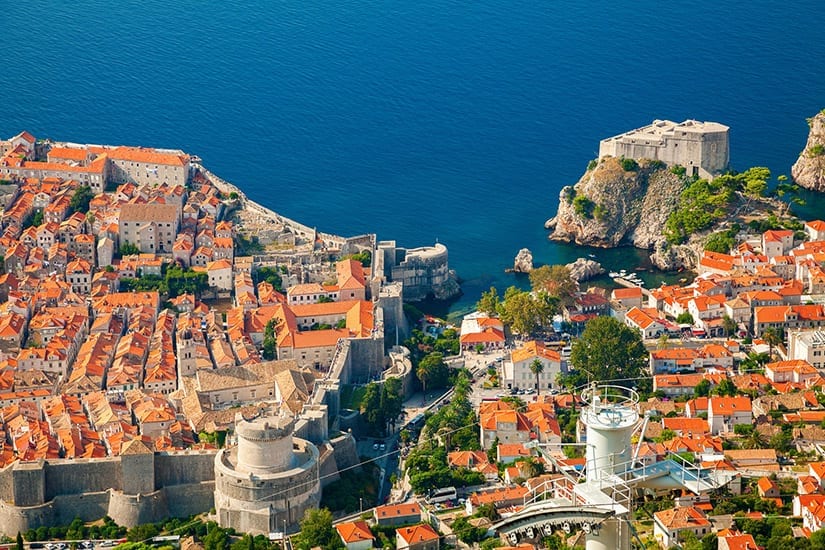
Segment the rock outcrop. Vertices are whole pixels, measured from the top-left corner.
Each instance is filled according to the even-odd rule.
[[[792,180],[802,187],[819,192],[825,191],[825,109],[809,120],[810,131],[806,145],[791,170]]]
[[[521,273],[528,273],[533,270],[533,256],[530,250],[526,248],[522,248],[515,257],[513,271]]]
[[[593,260],[579,257],[574,263],[566,264],[566,267],[570,270],[570,274],[573,279],[580,282],[585,281],[599,275],[605,273],[605,269],[597,262]]]
[[[670,246],[663,240],[656,243],[650,256],[651,263],[658,269],[662,271],[676,271],[680,269],[694,269],[697,265],[703,249],[702,243],[703,239],[698,242],[692,242],[682,245]]]
[[[663,234],[668,217],[678,204],[679,195],[684,185],[682,178],[670,172],[662,162],[646,160],[624,162],[618,158],[604,157],[572,187],[568,186],[560,192],[560,202],[557,215],[546,222],[545,227],[554,229],[550,239],[605,248],[627,245],[649,249],[664,239]]]
[[[443,283],[433,286],[433,297],[437,300],[448,300],[453,298],[462,294],[458,277],[455,271],[451,269],[448,277]]]

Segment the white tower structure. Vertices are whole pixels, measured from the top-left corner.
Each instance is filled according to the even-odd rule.
[[[562,471],[563,476],[548,481],[532,493],[521,510],[493,525],[492,529],[514,545],[523,540],[535,541],[538,537],[560,531],[569,535],[574,529],[586,533],[586,550],[631,550],[631,530],[630,517],[634,488],[646,487],[656,490],[686,488],[698,494],[715,489],[731,480],[727,471],[709,471],[688,463],[684,465],[672,460],[664,460],[650,464],[635,463],[635,454],[631,441],[634,432],[644,433],[647,424],[641,422],[638,410],[639,397],[635,391],[620,386],[592,385],[582,393],[581,421],[586,425],[585,470],[580,477]],[[556,458],[537,444],[544,457],[552,462]]]
[[[618,386],[592,386],[583,392],[582,399],[587,406],[583,406],[581,418],[586,427],[586,484],[588,494],[603,493],[605,487],[623,485],[620,475],[631,469],[633,452],[631,444],[631,435],[638,426],[639,418],[637,407],[639,399],[635,391]],[[610,550],[630,548],[630,532],[622,515],[629,513],[629,501],[626,510],[616,510],[617,516],[605,521],[597,533],[588,533],[586,539],[586,550]]]

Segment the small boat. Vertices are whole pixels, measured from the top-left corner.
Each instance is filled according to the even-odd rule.
[[[619,277],[619,273],[615,272],[610,272],[608,277],[615,278]]]
[[[634,272],[627,275],[627,278],[631,280],[635,278],[637,278],[637,274]]]
[[[592,258],[596,258],[596,255],[594,254],[588,254],[588,257]]]
[[[688,279],[686,278],[681,278],[677,280],[679,281],[678,282],[682,283],[686,283]]]

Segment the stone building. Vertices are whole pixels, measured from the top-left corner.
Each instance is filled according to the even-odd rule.
[[[121,208],[118,226],[120,246],[128,242],[138,247],[141,252],[148,253],[171,253],[176,236],[179,224],[178,208],[174,205],[160,204],[124,204]]]
[[[403,290],[405,299],[409,301],[419,301],[425,299],[429,295],[439,295],[441,288],[449,285],[451,281],[451,275],[448,264],[448,252],[445,245],[438,243],[431,247],[422,247],[411,249],[397,247],[395,241],[379,241],[377,247],[374,272],[379,277],[383,276],[386,282],[403,282]]]
[[[181,151],[172,151],[135,147],[118,147],[107,152],[111,165],[111,180],[115,182],[131,182],[141,185],[157,185],[165,183],[171,185],[184,185],[188,182],[190,167],[190,157]]]
[[[600,142],[599,157],[609,156],[636,159],[644,158],[662,161],[670,166],[679,165],[686,167],[688,175],[695,175],[705,178],[712,178],[725,170],[729,163],[729,127],[715,122],[702,122],[694,120],[687,120],[681,123],[665,120],[655,120],[650,125],[605,139]]]
[[[320,502],[321,490],[319,470],[319,450],[312,442],[292,436],[296,424],[291,417],[269,415],[265,413],[250,419],[238,415],[236,422],[237,445],[223,449],[215,456],[215,508],[219,524],[223,527],[256,534],[264,534],[297,525],[307,509],[317,508]]]

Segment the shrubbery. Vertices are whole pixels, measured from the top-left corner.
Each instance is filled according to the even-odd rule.
[[[622,167],[624,171],[638,171],[639,167],[638,163],[634,159],[626,158],[621,158],[620,161]]]
[[[581,195],[577,195],[573,200],[573,205],[575,213],[580,216],[588,219],[592,218],[595,205],[594,202],[585,196]]]
[[[735,224],[732,228],[722,231],[714,233],[706,241],[704,249],[709,251],[727,254],[733,249],[736,244],[736,236],[740,229],[739,225]]]

